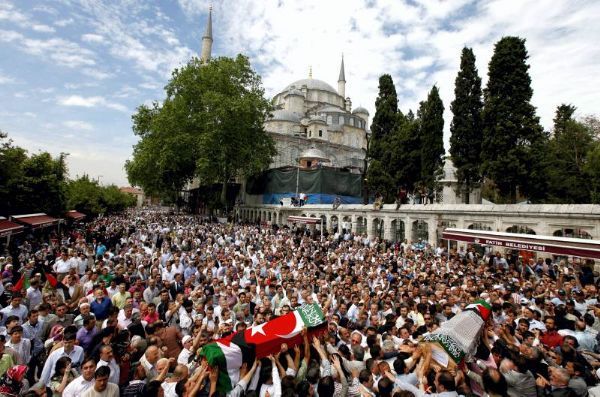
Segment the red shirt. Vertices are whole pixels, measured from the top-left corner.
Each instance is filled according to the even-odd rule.
[[[551,348],[554,348],[561,345],[563,341],[563,336],[562,336],[556,331],[551,331],[544,333],[540,338],[540,342],[544,345]]]

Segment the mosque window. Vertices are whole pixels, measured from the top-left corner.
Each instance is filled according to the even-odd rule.
[[[329,125],[333,124],[333,117],[330,115],[328,115],[327,118],[327,122]]]
[[[322,137],[323,133],[322,135],[322,130],[319,130],[319,137]]]

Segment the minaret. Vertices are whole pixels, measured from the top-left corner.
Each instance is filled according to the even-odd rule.
[[[345,78],[344,59],[342,53],[342,57],[340,71],[338,81],[338,94],[344,98],[345,96],[345,86],[346,82]]]
[[[202,39],[202,43],[201,54],[200,59],[202,63],[207,63],[211,58],[211,52],[213,40],[212,35],[212,4],[209,8],[209,13],[208,20],[203,38]]]

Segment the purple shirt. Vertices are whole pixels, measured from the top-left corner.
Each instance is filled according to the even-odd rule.
[[[91,344],[94,337],[98,332],[96,327],[94,327],[89,331],[84,327],[83,327],[77,331],[76,338],[79,343],[79,345],[85,350],[83,351],[87,351]]]

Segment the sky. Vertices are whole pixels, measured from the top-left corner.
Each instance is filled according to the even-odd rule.
[[[387,72],[394,78],[401,111],[415,110],[434,84],[438,85],[445,108],[445,143],[448,151],[449,127],[452,116],[449,110],[462,47],[473,47],[484,86],[487,81],[487,66],[493,53],[494,44],[503,36],[516,35],[526,39],[534,95],[532,101],[544,127],[550,131],[555,108],[563,102],[578,107],[577,116],[600,113],[600,45],[600,0],[216,0],[212,2],[203,0],[50,0],[46,1],[2,0],[0,4],[0,128],[17,144],[34,153],[39,150],[68,154],[70,177],[87,174],[105,184],[129,185],[123,166],[137,140],[131,129],[131,117],[137,106],[164,99],[164,87],[173,69],[199,55],[209,7],[213,6],[213,56],[247,55],[255,69],[262,77],[267,96],[271,97],[295,80],[306,78],[311,67],[314,76],[337,88],[340,60],[344,54],[346,77],[346,95],[351,97],[354,107],[363,106],[373,115],[379,75]]]

